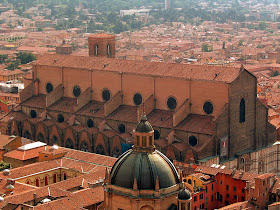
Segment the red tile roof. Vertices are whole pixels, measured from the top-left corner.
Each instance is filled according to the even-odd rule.
[[[36,63],[38,65],[42,65],[62,67],[82,68],[90,70],[95,70],[111,72],[120,72],[129,74],[146,75],[180,78],[186,79],[210,81],[217,82],[230,83],[236,79],[240,72],[240,68],[233,68],[217,66],[197,65],[182,64],[166,63],[148,62],[131,60],[121,60],[117,59],[100,57],[90,56],[91,57],[81,56],[61,55],[57,54],[53,55],[47,54],[37,60]]]
[[[33,149],[27,150],[16,150],[10,151],[4,154],[4,157],[8,157],[13,159],[22,160],[22,161],[31,159],[40,157],[39,156],[39,152],[50,148],[50,146],[44,146]]]

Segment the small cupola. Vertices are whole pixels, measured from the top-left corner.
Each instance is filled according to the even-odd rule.
[[[141,117],[141,119],[138,123],[134,131],[133,130],[134,136],[134,144],[133,148],[135,149],[139,149],[144,150],[142,149],[149,150],[153,150],[155,149],[154,142],[154,131],[150,123],[148,122],[147,117],[144,112]]]

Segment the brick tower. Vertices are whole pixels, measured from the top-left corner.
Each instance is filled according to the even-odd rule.
[[[89,56],[94,56],[105,57],[114,58],[115,56],[115,35],[113,35],[102,33],[98,33],[100,34],[95,34],[88,37],[89,47]]]

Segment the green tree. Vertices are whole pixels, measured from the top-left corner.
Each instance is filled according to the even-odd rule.
[[[17,59],[16,61],[13,61],[9,64],[8,64],[6,68],[9,70],[13,70],[17,69],[20,63]]]
[[[8,55],[6,54],[0,54],[0,64],[4,63],[5,61],[8,57]]]
[[[274,77],[278,76],[280,74],[277,69],[271,76]]]
[[[262,22],[259,22],[258,26],[259,30],[265,30],[267,27],[268,26],[266,22],[264,21],[260,21]]]
[[[20,60],[21,64],[26,64],[33,61],[37,59],[35,55],[33,53],[27,52],[20,52],[18,53],[16,58],[19,60]]]
[[[42,32],[43,30],[43,28],[42,27],[38,27],[38,32]]]
[[[213,46],[207,43],[203,43],[202,46],[201,50],[204,52],[209,52],[213,51]]]
[[[222,49],[225,49],[225,42],[223,42],[223,45]]]

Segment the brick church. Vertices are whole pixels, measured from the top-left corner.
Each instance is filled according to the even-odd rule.
[[[219,155],[221,161],[225,161],[249,150],[255,150],[275,142],[275,127],[268,122],[268,109],[257,97],[257,78],[244,68],[232,68],[216,66],[179,64],[136,61],[115,59],[115,36],[106,34],[96,34],[89,37],[89,56],[76,56],[61,54],[47,54],[38,59],[33,65],[33,77],[25,81],[25,90],[20,94],[21,104],[1,119],[0,129],[1,133],[19,136],[45,142],[50,145],[56,144],[70,148],[118,157],[123,152],[125,146],[132,141],[132,132],[144,111],[155,132],[155,145],[157,149],[165,154],[169,159],[187,162],[195,162],[199,160]]]

